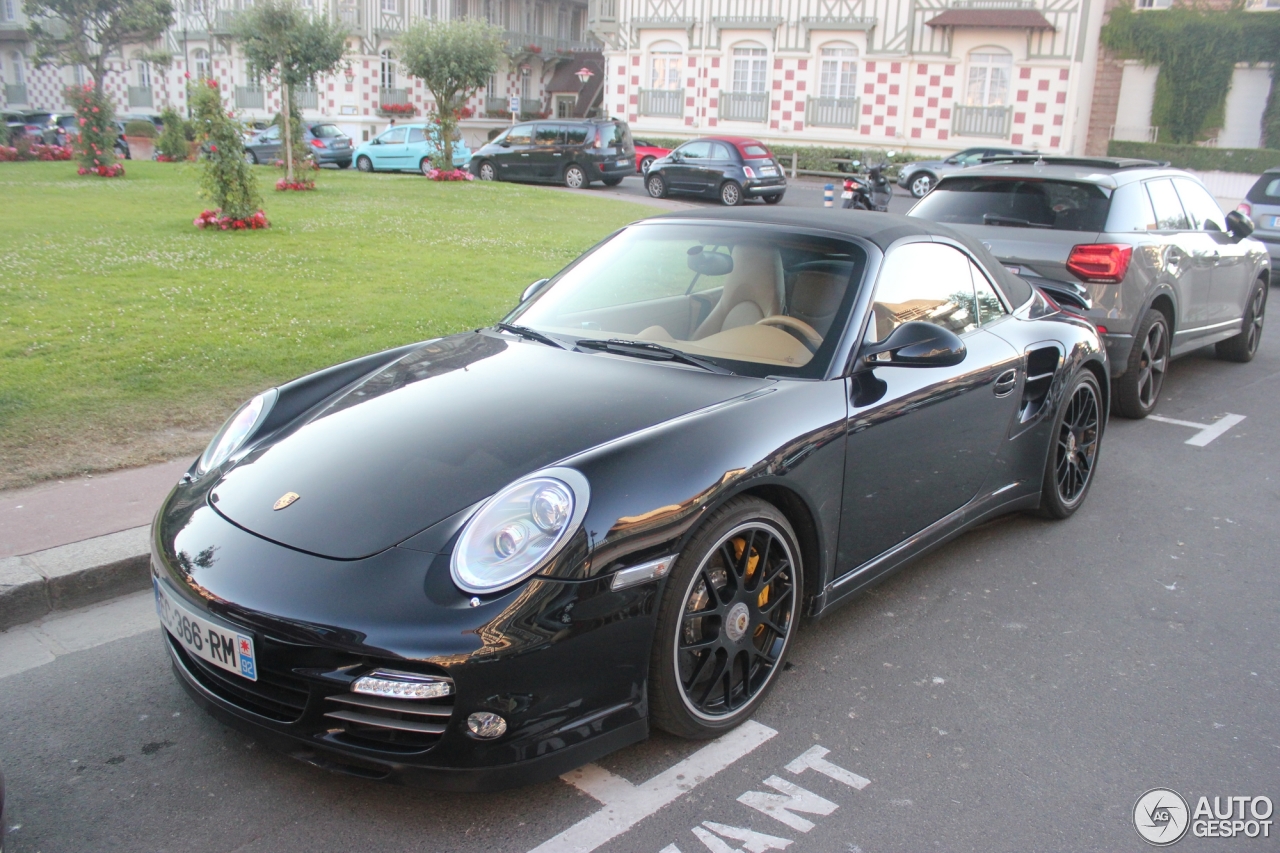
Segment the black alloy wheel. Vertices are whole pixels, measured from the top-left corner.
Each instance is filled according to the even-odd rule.
[[[667,193],[667,186],[664,178],[660,175],[652,175],[647,177],[646,182],[646,189],[651,197],[660,199],[666,197]]]
[[[1099,384],[1095,376],[1085,368],[1074,377],[1062,401],[1055,421],[1054,444],[1051,449],[1042,492],[1041,509],[1049,517],[1061,519],[1069,516],[1083,503],[1091,483],[1099,452],[1103,428],[1103,411]]]
[[[371,160],[367,156],[362,156],[357,159],[356,163],[357,169],[361,172],[369,173],[373,171]]]
[[[563,179],[565,186],[569,188],[578,189],[586,187],[588,182],[585,172],[578,164],[571,164],[565,168]]]
[[[723,204],[730,207],[740,205],[743,199],[743,193],[740,185],[733,181],[727,181],[720,187],[720,199]]]
[[[478,176],[481,181],[492,181],[496,180],[496,170],[492,162],[486,160],[481,162],[478,168]]]
[[[1216,351],[1219,356],[1235,362],[1246,363],[1252,360],[1258,350],[1263,330],[1268,289],[1265,281],[1259,278],[1250,294],[1247,308],[1242,323],[1241,333],[1216,345]]]
[[[433,168],[430,158],[423,157],[419,164],[419,170],[423,176],[427,176]]]
[[[1126,417],[1136,419],[1144,418],[1155,409],[1168,367],[1170,338],[1168,320],[1163,313],[1151,308],[1144,317],[1136,335],[1134,345],[1130,353],[1126,372],[1115,382],[1117,410]]]
[[[755,497],[734,498],[716,511],[683,552],[663,592],[651,669],[651,711],[656,726],[681,737],[704,738],[716,736],[746,720],[762,700],[783,665],[800,613],[800,598],[803,587],[798,544],[788,520],[773,506]]]
[[[931,190],[933,185],[933,178],[928,172],[918,172],[911,176],[908,182],[911,194],[916,198],[921,198]]]
[[[656,158],[652,156],[645,156],[640,163],[640,168],[641,174],[646,175],[648,174],[649,170]]]

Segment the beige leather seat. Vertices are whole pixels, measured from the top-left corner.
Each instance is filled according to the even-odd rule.
[[[765,317],[779,313],[781,307],[783,276],[781,256],[774,246],[746,243],[735,246],[732,252],[735,267],[726,277],[720,299],[708,316],[697,328],[691,339],[698,340],[725,330],[754,324]]]
[[[847,272],[842,275],[827,270],[802,270],[795,273],[789,289],[790,293],[787,309],[789,315],[807,323],[825,338],[837,313],[849,279]]]

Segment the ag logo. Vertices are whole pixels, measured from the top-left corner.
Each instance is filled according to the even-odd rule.
[[[291,505],[301,497],[295,492],[287,492],[276,501],[273,506],[273,510],[279,511]]]
[[[1136,830],[1143,840],[1157,846],[1168,846],[1178,841],[1186,834],[1189,824],[1189,811],[1186,801],[1174,790],[1162,788],[1154,788],[1143,794],[1137,801],[1134,808],[1133,819]]]

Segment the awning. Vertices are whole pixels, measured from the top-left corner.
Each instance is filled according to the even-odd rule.
[[[926,22],[928,26],[935,27],[1002,28],[1027,29],[1056,29],[1040,12],[1032,9],[950,9]]]

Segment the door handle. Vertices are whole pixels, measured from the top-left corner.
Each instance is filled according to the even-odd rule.
[[[993,386],[993,390],[996,397],[1004,397],[1011,393],[1015,388],[1017,383],[1017,373],[1016,369],[1011,369],[1001,374],[996,380]]]
[[[553,155],[555,157],[559,157],[563,156],[561,152],[554,152]]]
[[[520,157],[528,157],[531,156],[527,153],[521,153]]]

